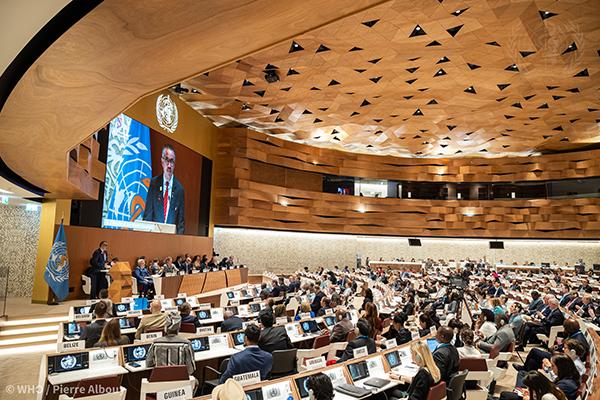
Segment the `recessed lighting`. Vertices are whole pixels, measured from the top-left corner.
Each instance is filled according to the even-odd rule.
[[[366,211],[365,207],[361,205],[360,205],[357,210],[360,213],[365,213]]]
[[[288,206],[288,202],[285,200],[281,200],[280,203],[280,205],[286,207]]]
[[[464,212],[464,215],[469,217],[473,217],[475,214],[474,212],[470,211],[466,212]]]

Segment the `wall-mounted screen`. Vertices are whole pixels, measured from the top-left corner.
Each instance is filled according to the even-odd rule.
[[[99,159],[106,162],[105,182],[100,192],[98,201],[84,201],[74,202],[72,212],[72,225],[99,226],[103,228],[207,236],[209,223],[212,163],[209,159],[176,141],[169,136],[159,132],[124,114],[121,114],[110,122],[108,129],[99,131],[100,154]]]

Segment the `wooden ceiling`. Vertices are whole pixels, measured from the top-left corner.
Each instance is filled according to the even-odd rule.
[[[413,157],[516,156],[548,151],[580,149],[600,141],[600,1],[506,0],[472,1],[426,0],[421,1],[395,0],[338,21],[184,82],[181,98],[219,126],[246,126],[281,137],[313,145],[350,151]],[[265,70],[275,70],[280,80],[269,84],[265,78]]]

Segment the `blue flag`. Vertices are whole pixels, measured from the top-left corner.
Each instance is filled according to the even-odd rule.
[[[63,300],[68,296],[69,290],[69,262],[67,252],[67,247],[66,238],[62,221],[57,233],[46,267],[44,275],[45,280],[59,301]]]
[[[146,198],[152,175],[150,144],[150,132],[148,127],[122,113],[110,123],[106,170],[105,186],[102,227],[117,229],[129,228],[129,223],[142,218],[144,213]]]

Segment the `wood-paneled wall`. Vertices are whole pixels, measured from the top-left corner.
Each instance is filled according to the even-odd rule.
[[[335,175],[377,179],[389,179],[411,181],[446,182],[503,182],[557,180],[600,176],[600,150],[596,150],[527,157],[507,157],[495,158],[473,157],[443,159],[409,158],[360,154],[321,148],[292,142],[247,129],[225,129],[219,139],[217,153],[223,157],[235,157],[236,167],[253,160],[298,170]]]
[[[81,287],[81,276],[88,267],[90,258],[94,250],[98,248],[100,241],[105,240],[109,242],[109,258],[118,257],[120,261],[127,261],[133,269],[135,265],[135,260],[143,255],[150,259],[157,258],[162,259],[168,256],[175,256],[187,253],[194,255],[199,254],[212,254],[212,238],[188,235],[176,235],[107,229],[72,226],[64,226],[67,242],[70,269],[69,286],[75,289],[70,293],[69,300],[84,297]],[[57,224],[55,230],[59,229]]]
[[[519,238],[600,238],[600,198],[570,199],[501,200],[468,201],[464,200],[426,200],[346,196],[296,188],[286,185],[257,182],[252,179],[253,161],[285,166],[292,169],[373,178],[390,178],[412,180],[480,181],[484,182],[509,181],[518,177],[533,180],[597,175],[599,151],[595,151],[518,159],[479,159],[445,160],[402,159],[390,157],[367,156],[315,148],[285,141],[243,129],[224,131],[217,149],[217,171],[214,215],[216,225],[319,232],[412,236],[433,236]],[[443,167],[448,174],[440,176],[432,171]]]

